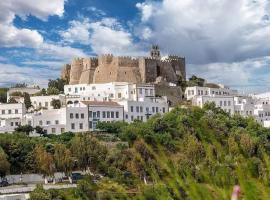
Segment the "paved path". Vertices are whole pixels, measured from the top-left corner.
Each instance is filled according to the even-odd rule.
[[[24,193],[28,193],[33,191],[36,187],[35,183],[30,185],[24,186],[16,185],[0,188],[0,194],[9,194]],[[46,185],[43,185],[43,187],[45,190],[52,189],[64,189],[71,188],[75,188],[78,186],[75,184],[69,184],[57,185],[50,184]]]

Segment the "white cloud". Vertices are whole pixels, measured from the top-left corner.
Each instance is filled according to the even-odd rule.
[[[215,63],[203,64],[205,65],[189,64],[187,66],[188,76],[195,74],[201,77],[206,78],[209,82],[220,83],[231,86],[245,92],[257,91],[257,92],[261,91],[265,91],[269,90],[270,84],[269,78],[270,74],[269,70],[270,60],[270,56],[263,57],[256,58],[244,60],[246,61],[227,63],[223,62]]]
[[[145,2],[143,3],[138,3],[137,2],[136,7],[141,10],[142,16],[142,20],[143,22],[149,20],[153,13],[153,5],[151,4],[145,3]]]
[[[0,18],[0,23],[11,23],[16,15],[20,16],[21,18],[25,19],[30,15],[35,16],[40,19],[45,20],[47,20],[48,16],[55,15],[62,16],[64,12],[64,4],[65,0],[50,0],[48,3],[48,0],[39,0],[38,2],[35,0],[9,0],[7,1],[3,0],[5,1],[0,1],[0,11],[1,9]]]
[[[242,60],[247,58],[268,55],[270,50],[270,43],[264,41],[270,37],[270,32],[269,9],[270,2],[267,0],[253,1],[255,0],[209,0],[205,1],[191,0],[183,0],[179,1],[173,0],[163,0],[162,2],[152,1],[148,1],[136,5],[141,12],[141,19],[142,27],[149,26],[152,31],[151,37],[147,41],[158,43],[165,49],[173,53],[181,54],[187,57],[188,61],[193,63],[230,62]]]
[[[125,29],[121,23],[117,19],[108,17],[104,17],[100,20],[92,21],[90,19],[83,17],[79,18],[81,19],[71,21],[69,22],[70,26],[67,30],[63,30],[59,32],[60,36],[61,36],[63,41],[67,43],[78,43],[91,46],[93,53],[98,54],[103,54],[112,53],[116,55],[137,55],[143,53],[138,46],[134,43],[132,34],[129,30]],[[144,36],[149,38],[150,30],[146,30]]]
[[[47,68],[27,67],[21,67],[16,65],[10,64],[6,64],[0,63],[0,85],[5,86],[10,86],[15,83],[22,83],[24,82],[30,84],[37,84],[43,87],[47,86],[48,78],[49,76],[51,79],[59,77],[59,74],[54,72],[56,71]]]
[[[86,10],[97,16],[105,16],[106,14],[104,11],[97,8],[93,6],[91,6],[84,9],[85,10]]]
[[[93,50],[96,54],[101,54],[112,53],[118,55],[139,55],[144,54],[144,52],[140,50],[143,49],[137,45],[133,40],[133,38],[132,34],[121,25],[117,19],[113,18],[103,18],[102,20],[95,22],[91,23],[90,26],[90,43]]]
[[[54,0],[49,2],[46,0],[38,0],[38,4],[36,0],[7,0],[9,1],[3,0],[5,1],[0,1],[0,36],[1,34],[0,42],[0,46],[7,47],[34,47],[40,45],[43,41],[42,35],[35,30],[27,29],[26,28],[22,29],[17,28],[13,25],[13,21],[16,15],[20,16],[24,21],[30,15],[34,16],[42,20],[47,20],[48,16],[55,15],[62,16],[64,12],[64,4],[65,0]]]
[[[0,41],[0,46],[7,47],[25,47],[23,46],[32,47],[36,47],[41,44],[43,43],[43,38],[36,30],[24,29],[19,29],[14,26],[10,25],[0,24],[0,36],[1,34]]]
[[[64,60],[70,60],[74,57],[85,57],[87,56],[81,49],[73,48],[69,46],[61,46],[50,43],[44,43],[35,50],[41,55],[48,56],[52,59],[52,58]]]
[[[89,45],[90,38],[89,37],[89,32],[90,24],[89,20],[85,18],[81,21],[78,21],[74,20],[69,22],[70,27],[67,30],[58,32],[62,38],[63,38],[64,42],[72,43],[76,42],[80,42],[78,43]]]
[[[50,69],[54,69],[58,70],[62,68],[61,67],[65,64],[67,63],[65,61],[61,61],[47,60],[30,60],[28,61],[24,61],[20,64],[31,66],[39,66],[46,67]],[[0,60],[1,62],[1,58]]]

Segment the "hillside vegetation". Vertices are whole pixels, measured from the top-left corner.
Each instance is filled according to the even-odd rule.
[[[12,136],[8,135],[0,136],[0,143],[9,163],[14,162],[15,154],[11,152],[11,148],[23,138],[28,145],[24,144],[26,150],[17,152],[19,154],[25,153],[26,157],[19,157],[26,160],[20,160],[16,163],[30,163],[24,170],[36,171],[47,174],[46,167],[41,170],[37,157],[32,152],[48,156],[50,165],[56,166],[55,171],[61,170],[68,172],[74,169],[86,169],[90,168],[92,172],[103,174],[104,178],[99,181],[94,181],[90,175],[78,183],[78,189],[58,191],[58,199],[144,199],[148,200],[163,199],[203,199],[225,200],[230,199],[233,186],[237,184],[241,187],[241,199],[249,200],[254,199],[270,199],[270,191],[269,187],[270,179],[270,130],[264,128],[258,124],[251,118],[243,118],[237,115],[231,116],[210,103],[202,109],[196,107],[184,108],[178,107],[163,116],[156,115],[145,123],[138,121],[131,124],[121,123],[115,123],[111,124],[101,123],[97,126],[105,132],[112,134],[114,139],[128,142],[129,145],[118,145],[114,148],[103,147],[99,137],[94,137],[88,134],[54,136],[50,138],[36,138],[30,139],[25,136]],[[63,161],[57,160],[57,155],[66,158],[66,162],[70,164],[68,169],[61,168]],[[11,166],[13,171],[19,170],[20,166]],[[17,137],[21,138],[12,141],[11,137]],[[51,192],[50,196],[55,195],[56,191]],[[31,197],[37,196],[38,191]]]

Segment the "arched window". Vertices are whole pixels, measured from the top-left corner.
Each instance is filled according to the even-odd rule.
[[[68,101],[67,104],[73,104],[73,102],[72,101]]]

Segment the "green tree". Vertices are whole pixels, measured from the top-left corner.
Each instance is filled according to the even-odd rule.
[[[52,105],[54,109],[60,109],[61,107],[61,101],[58,99],[53,99],[51,103],[51,105]]]
[[[44,175],[45,177],[48,176],[53,176],[55,171],[55,165],[54,160],[52,155],[46,151],[44,147],[40,145],[37,145],[34,150],[35,161],[36,161],[38,171]]]
[[[7,90],[9,89],[5,88],[0,88],[0,103],[6,103],[7,101]]]
[[[44,135],[45,133],[44,129],[42,127],[38,126],[36,126],[35,129],[36,133],[41,134],[39,135]]]
[[[98,140],[89,134],[84,133],[86,134],[79,134],[74,137],[71,142],[71,147],[72,153],[76,158],[78,163],[77,164],[80,169],[85,170],[89,168],[89,167],[95,170],[99,168],[97,167],[104,161],[107,154],[107,150],[104,145],[99,144]]]
[[[191,87],[194,86],[202,86],[200,87],[204,86],[205,82],[205,79],[197,77],[198,76],[193,75],[192,76],[187,83],[187,85]]]
[[[32,103],[30,97],[30,95],[29,94],[25,92],[24,95],[24,103],[27,110],[32,107]]]
[[[27,135],[28,135],[35,130],[34,129],[31,125],[19,125],[16,129],[15,127],[15,131],[19,132],[24,133]]]
[[[36,188],[35,188],[33,192],[30,193],[30,200],[52,200],[52,197],[49,191],[44,190],[43,186],[39,184],[38,184]]]
[[[10,170],[10,164],[7,159],[7,156],[3,149],[0,146],[0,176],[1,178],[6,176],[6,175]]]
[[[53,80],[49,79],[48,86],[48,88],[54,88],[58,89],[59,92],[63,92],[64,90],[64,86],[66,83],[66,81],[62,79],[57,78],[59,79]]]
[[[54,159],[57,171],[63,172],[67,175],[69,175],[71,174],[74,163],[74,159],[73,161],[72,156],[70,150],[66,148],[67,147],[63,144],[56,144],[54,148]]]
[[[8,103],[11,104],[18,103],[12,96],[10,99],[9,97]]]
[[[56,95],[60,94],[60,92],[57,88],[53,87],[49,87],[47,90],[47,94],[50,95]]]

